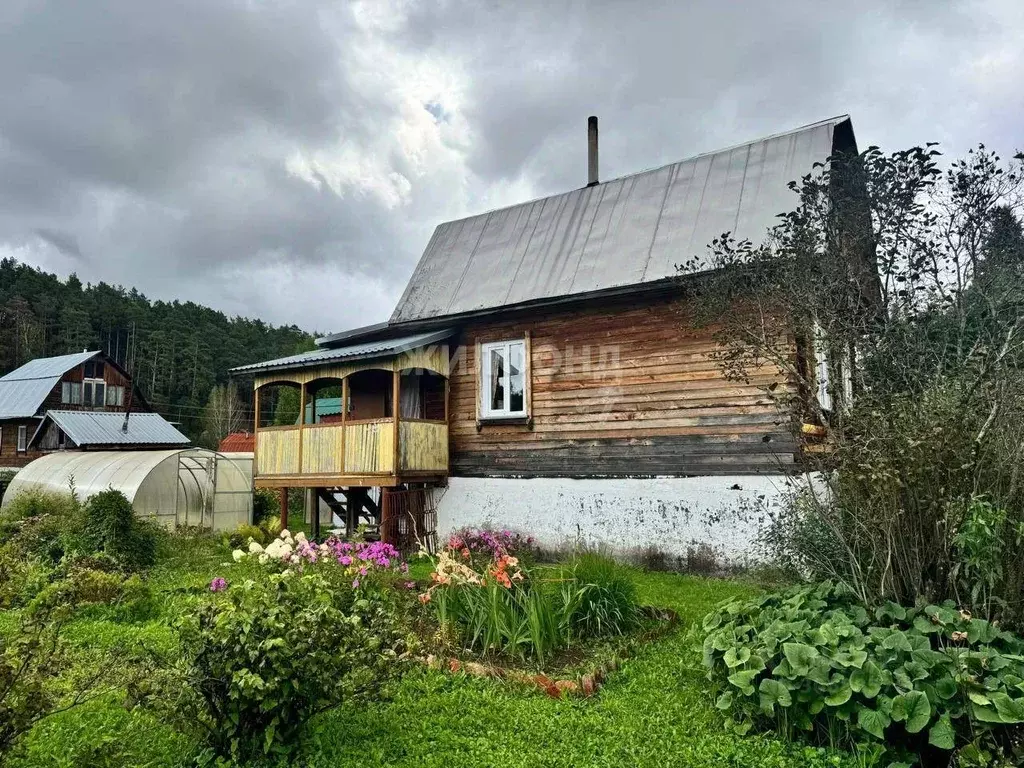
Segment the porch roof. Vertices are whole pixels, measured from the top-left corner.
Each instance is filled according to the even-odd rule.
[[[272,360],[235,367],[230,372],[234,374],[240,374],[274,370],[290,370],[315,367],[338,361],[379,358],[389,357],[441,341],[453,335],[454,329],[441,330],[367,342],[340,347],[321,348],[308,352]]]

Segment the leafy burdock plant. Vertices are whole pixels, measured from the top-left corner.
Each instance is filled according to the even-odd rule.
[[[1010,761],[1024,758],[1020,740],[1024,714],[1024,640],[985,620],[976,618],[948,603],[908,608],[890,602],[869,610],[845,588],[828,582],[725,604],[704,619],[704,662],[716,691],[718,708],[728,713],[726,724],[730,730],[744,734],[753,726],[772,726],[790,737],[801,734],[812,741],[877,750],[882,741],[896,756],[929,765],[945,765],[956,751],[961,762],[1002,756]]]

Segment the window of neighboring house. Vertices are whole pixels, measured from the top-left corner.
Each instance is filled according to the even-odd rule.
[[[526,416],[526,402],[525,391],[527,371],[526,366],[525,341],[520,340],[481,344],[481,369],[480,373],[481,389],[481,414],[483,418],[513,418]]]
[[[69,404],[78,405],[82,403],[82,384],[79,382],[62,382],[62,393],[61,400],[63,404]]]
[[[104,363],[100,361],[89,361],[84,364],[84,379],[82,383],[83,396],[82,403],[89,406],[106,406],[106,385],[104,379]]]
[[[27,426],[23,425],[19,425],[17,435],[17,452],[25,452],[27,449]]]
[[[122,406],[124,402],[124,386],[110,386],[106,387],[106,406]]]

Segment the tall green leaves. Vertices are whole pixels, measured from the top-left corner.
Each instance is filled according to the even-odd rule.
[[[743,731],[758,723],[833,744],[885,741],[896,755],[911,756],[930,747],[949,751],[970,743],[1013,749],[1010,726],[1024,725],[1024,640],[948,604],[908,608],[890,602],[871,611],[856,602],[848,590],[827,583],[722,606],[704,619],[704,660],[718,693],[717,706],[728,714],[727,725]]]

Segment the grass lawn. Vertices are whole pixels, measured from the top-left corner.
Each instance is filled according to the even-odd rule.
[[[722,599],[755,591],[749,584],[643,572],[636,577],[644,602],[674,609],[680,614],[680,629],[642,649],[616,673],[594,699],[556,700],[505,683],[417,668],[392,687],[387,700],[360,707],[342,707],[316,718],[302,764],[310,767],[383,765],[421,768],[469,766],[720,766],[760,768],[846,765],[846,758],[797,747],[767,736],[738,737],[725,731],[709,697],[699,660],[685,637],[686,629]],[[191,766],[199,750],[188,739],[143,711],[127,711],[116,696],[52,717],[36,727],[26,739],[25,754],[13,757],[11,766]],[[74,623],[67,636],[85,649],[121,643],[168,647],[174,644],[165,620],[203,598],[202,591],[213,576],[224,574],[228,554],[204,540],[180,542],[173,559],[154,569],[151,578],[161,597],[161,615],[137,624],[118,623],[95,613]]]

